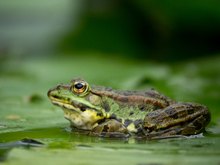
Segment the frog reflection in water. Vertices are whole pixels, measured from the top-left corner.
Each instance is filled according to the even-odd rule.
[[[110,88],[95,86],[90,87],[90,85],[85,81],[81,79],[73,79],[69,85],[59,85],[49,90],[48,95],[52,103],[62,108],[66,119],[70,121],[72,128],[80,130],[84,132],[89,132],[90,135],[105,137],[130,137],[128,136],[145,137],[150,139],[159,138],[163,138],[195,135],[203,132],[210,120],[210,114],[207,108],[201,104],[179,102],[172,100],[154,90],[142,91],[122,91],[114,90]]]

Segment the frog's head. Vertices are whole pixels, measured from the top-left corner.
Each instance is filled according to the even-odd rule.
[[[101,105],[102,105],[102,97],[91,92],[91,88],[87,82],[81,79],[75,79],[71,81],[70,85],[59,85],[54,88],[50,89],[48,92],[48,96],[52,103],[58,106],[62,107],[66,119],[70,121],[72,126],[77,128],[79,129],[90,130],[95,127],[98,123],[100,121],[108,116],[105,112]]]

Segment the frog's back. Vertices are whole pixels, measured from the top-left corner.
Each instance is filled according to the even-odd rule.
[[[142,112],[144,109],[148,109],[145,107],[149,106],[153,107],[153,110],[163,108],[168,106],[173,103],[175,102],[153,89],[144,91],[129,91],[113,90],[112,88],[108,88],[99,86],[94,86],[91,92],[97,95],[111,99],[119,104],[119,105],[129,107],[138,107]]]

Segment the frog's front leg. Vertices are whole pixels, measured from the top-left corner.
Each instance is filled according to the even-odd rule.
[[[125,138],[130,136],[130,135],[126,127],[120,122],[114,119],[107,119],[107,120],[101,123],[97,126],[91,130],[90,134],[93,135],[103,137],[108,137],[121,138]]]
[[[160,138],[174,136],[185,136],[198,134],[205,130],[205,128],[208,124],[210,121],[210,114],[208,110],[205,106],[199,104],[191,103],[177,103],[169,106],[163,109],[156,110],[151,112],[147,114],[144,120],[143,126],[145,131],[146,136],[152,137],[156,137]]]

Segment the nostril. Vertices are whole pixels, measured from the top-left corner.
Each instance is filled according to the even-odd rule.
[[[57,98],[54,93],[55,93],[59,92],[62,88],[63,87],[62,84],[57,85],[56,87],[49,89],[48,93],[47,91],[47,96],[50,97],[56,97]]]
[[[53,98],[60,99],[60,95],[59,97],[53,89],[52,89],[47,92],[47,96],[50,98]]]
[[[60,84],[55,88],[58,90],[60,90],[61,89],[63,85],[61,84]]]

